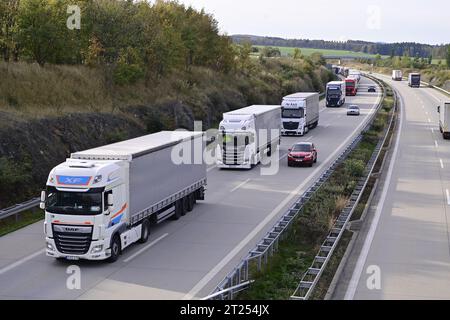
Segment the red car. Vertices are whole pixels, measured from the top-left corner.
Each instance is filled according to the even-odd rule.
[[[317,162],[317,155],[318,157],[317,151],[313,143],[307,142],[301,142],[295,144],[289,149],[288,158],[288,166],[291,166],[307,164],[311,167]]]

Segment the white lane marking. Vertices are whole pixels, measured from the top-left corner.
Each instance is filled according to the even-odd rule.
[[[207,169],[207,172],[209,172],[217,167],[217,165],[215,165],[211,166],[211,167]]]
[[[437,141],[435,139],[435,147],[438,148],[439,146]]]
[[[302,183],[294,190],[275,208],[238,244],[213,268],[182,298],[184,300],[193,299],[228,263],[254,238],[293,198],[297,196],[302,189],[308,183],[310,179],[305,179],[303,183]],[[362,122],[355,129],[332,154],[311,173],[309,177],[313,177],[345,147],[355,135],[367,122],[368,117],[373,112],[369,112]],[[378,104],[381,96],[377,96],[377,101],[373,104],[372,109]]]
[[[306,139],[304,140],[307,141],[311,141],[309,140],[313,139],[314,136],[311,136]]]
[[[235,191],[250,181],[252,179],[249,179],[245,180],[245,181],[241,183],[230,191],[230,192],[234,192]]]
[[[148,249],[153,246],[160,241],[169,235],[170,234],[166,233],[161,236],[153,241],[149,244],[138,251],[126,259],[122,261],[126,263],[128,262],[136,257],[141,254]]]
[[[353,300],[355,295],[360,278],[369,253],[381,215],[388,192],[393,172],[397,157],[399,144],[403,126],[403,112],[401,114],[398,134],[396,140],[392,157],[388,170],[385,182],[383,188],[380,200],[377,205],[377,208],[373,220],[366,238],[362,249],[353,273],[344,298],[346,300]],[[400,106],[402,111],[403,111],[403,101],[401,100]]]
[[[446,189],[447,202],[449,206],[450,204],[450,193],[448,189]]]
[[[428,117],[428,122],[431,123],[431,119],[429,118]]]
[[[443,161],[444,160],[440,159],[440,165],[443,170],[444,168],[444,166]]]
[[[431,128],[432,134],[434,134],[434,128]]]
[[[28,261],[44,253],[45,253],[45,249],[42,249],[38,251],[15,262],[1,269],[0,270],[0,275],[1,275],[11,270]]]

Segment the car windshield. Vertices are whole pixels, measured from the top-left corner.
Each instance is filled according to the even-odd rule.
[[[311,145],[307,144],[297,144],[293,146],[292,151],[297,152],[307,152],[311,151]]]
[[[349,109],[355,109],[355,110],[359,108],[356,106],[350,106]]]
[[[303,118],[304,116],[304,112],[303,108],[295,109],[287,109],[283,108],[282,113],[282,118]]]
[[[96,215],[102,213],[102,189],[92,189],[86,192],[78,192],[60,191],[53,187],[47,187],[46,212],[73,215]]]

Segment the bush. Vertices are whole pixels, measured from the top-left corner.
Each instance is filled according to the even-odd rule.
[[[4,157],[0,157],[0,194],[8,197],[5,199],[0,199],[0,208],[7,206],[11,204],[17,199],[19,199],[19,196],[23,196],[24,190],[24,186],[28,186],[32,179],[31,172],[31,166],[29,162],[25,161],[21,164],[18,163],[11,159]]]
[[[131,64],[131,65],[119,63],[115,68],[113,78],[114,76],[114,82],[119,85],[124,85],[133,84],[135,83],[144,76],[144,72],[139,65]]]
[[[356,159],[349,159],[344,162],[344,167],[346,172],[348,176],[356,177],[360,177],[364,174],[365,166],[364,162],[362,160]]]

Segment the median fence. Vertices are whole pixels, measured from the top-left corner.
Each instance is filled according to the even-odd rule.
[[[375,78],[365,75],[369,78],[378,83],[383,90],[383,97],[377,106],[376,110],[367,122],[365,126],[340,155],[330,165],[320,176],[295,202],[283,215],[263,238],[216,288],[209,296],[203,298],[203,300],[233,300],[238,293],[248,288],[253,281],[250,277],[250,266],[255,265],[258,272],[267,264],[270,257],[278,250],[279,242],[286,238],[287,231],[310,198],[330,177],[337,168],[357,146],[363,137],[363,134],[369,130],[378,112],[382,106],[386,94],[386,90],[382,82]],[[347,205],[341,213],[321,247],[312,265],[303,276],[298,287],[292,295],[290,299],[299,300],[304,300],[310,297],[335,249],[344,231],[346,226],[362,195],[377,161],[389,132],[387,128],[383,138],[378,144],[366,167],[365,174],[358,183]],[[393,118],[388,128],[392,126]]]

